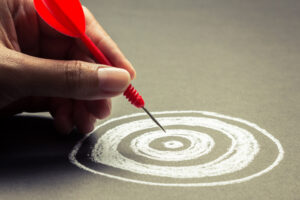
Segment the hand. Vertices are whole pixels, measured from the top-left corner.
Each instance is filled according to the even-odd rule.
[[[86,20],[86,33],[117,68],[96,64],[93,57],[79,40],[62,35],[47,25],[37,14],[34,8],[32,0],[0,0],[0,116],[12,115],[23,112],[32,112],[49,111],[54,119],[54,124],[60,132],[69,133],[75,126],[81,132],[86,133],[92,131],[96,119],[102,119],[109,115],[111,108],[111,103],[110,98],[120,94],[127,88],[131,79],[135,78],[135,72],[130,62],[126,59],[117,46],[97,22],[88,9],[84,8]]]

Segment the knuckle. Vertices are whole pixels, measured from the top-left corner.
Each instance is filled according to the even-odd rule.
[[[115,45],[113,41],[112,43],[112,38],[104,31],[102,32],[100,37],[96,38],[94,42],[97,47],[105,46],[109,45],[114,48],[115,48],[116,43]]]
[[[98,78],[97,73],[98,67],[96,67],[92,65],[87,65],[85,62],[81,61],[69,61],[65,66],[65,80],[67,93],[72,93],[75,97],[80,98],[85,98],[93,96],[96,90],[95,89],[98,85]]]
[[[70,92],[77,94],[80,94],[82,91],[83,80],[82,76],[83,70],[83,63],[80,61],[69,61],[68,63],[67,61],[64,67],[64,71],[66,87],[67,93]]]

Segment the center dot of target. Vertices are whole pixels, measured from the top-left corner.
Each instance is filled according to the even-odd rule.
[[[182,142],[174,140],[169,141],[163,143],[163,144],[165,148],[174,149],[179,148],[184,146],[184,144]]]
[[[174,151],[183,150],[191,146],[191,141],[188,139],[184,137],[180,136],[162,136],[164,137],[159,137],[155,139],[154,139],[149,143],[149,147],[162,151]]]

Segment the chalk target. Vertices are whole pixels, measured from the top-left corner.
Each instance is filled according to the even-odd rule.
[[[150,185],[167,186],[179,186],[183,187],[192,186],[209,186],[224,185],[243,182],[252,179],[269,171],[279,164],[283,157],[284,152],[280,142],[269,133],[255,124],[242,119],[211,112],[201,111],[167,111],[153,113],[162,125],[167,129],[167,133],[164,133],[160,130],[156,129],[156,125],[143,113],[138,113],[109,120],[95,128],[101,130],[113,123],[116,125],[98,136],[96,141],[91,148],[90,155],[86,155],[87,159],[93,164],[81,161],[77,158],[80,150],[84,143],[93,133],[89,134],[77,143],[69,155],[70,161],[77,166],[92,173],[109,177],[124,181]],[[274,158],[268,165],[258,171],[235,178],[230,176],[248,168],[258,154],[265,152],[260,152],[261,146],[257,140],[257,135],[264,136],[263,140],[269,140],[269,145],[273,145],[277,155]],[[210,134],[200,130],[200,128],[210,129],[227,138],[230,142],[229,148],[224,149],[223,153],[212,160],[207,161],[203,163],[181,164],[187,161],[197,161],[210,156],[218,144]],[[95,168],[91,166],[96,164],[103,165],[114,170],[118,170],[135,174],[139,176],[158,177],[164,178],[169,181],[162,181],[137,178],[133,176],[129,177],[124,176],[120,173],[115,174],[100,168]],[[132,154],[149,160],[157,161],[150,163],[128,157],[120,151],[119,146],[124,140],[133,135],[128,145]],[[160,150],[151,144],[161,142]],[[188,145],[181,141],[188,141]],[[173,164],[178,162],[178,166]]]

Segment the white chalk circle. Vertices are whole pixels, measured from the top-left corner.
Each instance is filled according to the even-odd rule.
[[[84,142],[92,133],[86,136],[75,145],[69,156],[71,162],[79,167],[92,173],[109,177],[124,181],[150,185],[167,186],[179,186],[183,187],[196,186],[211,186],[224,185],[243,182],[259,176],[273,169],[283,158],[284,152],[280,142],[269,133],[255,124],[245,120],[211,112],[201,111],[166,111],[153,113],[159,121],[166,129],[168,133],[164,133],[160,130],[153,130],[157,126],[143,113],[138,113],[109,120],[96,128],[100,130],[113,123],[117,123],[114,127],[105,131],[97,140],[91,151],[90,160],[94,163],[133,173],[133,174],[166,178],[178,181],[170,182],[157,182],[125,177],[90,167],[77,160],[76,156]],[[214,159],[204,163],[198,163],[190,165],[163,165],[146,163],[127,157],[118,150],[119,145],[128,137],[139,132],[131,141],[129,146],[132,152],[137,156],[156,161],[163,162],[180,162],[200,159],[209,155],[218,143],[216,143],[211,135],[202,131],[196,130],[200,128],[211,129],[231,141],[229,147],[220,155]],[[276,147],[278,154],[275,159],[267,166],[259,171],[252,173],[240,178],[234,178],[227,180],[216,181],[215,178],[222,177],[236,173],[241,170],[246,169],[260,152],[260,145],[252,132],[254,130],[268,139]],[[162,146],[166,149],[157,149],[151,146],[150,144],[163,138]],[[185,146],[180,140],[176,140],[177,137],[189,141],[189,145]],[[183,129],[171,128],[175,126],[188,127]],[[193,181],[181,183],[179,180],[193,180]],[[206,179],[211,177],[215,179],[210,182]],[[128,122],[118,124],[123,120],[127,120]],[[238,127],[237,122],[243,125]],[[205,182],[200,180],[204,178]],[[193,130],[189,129],[190,126]]]

